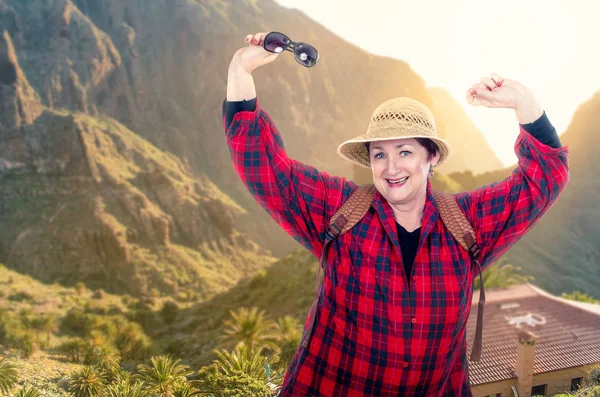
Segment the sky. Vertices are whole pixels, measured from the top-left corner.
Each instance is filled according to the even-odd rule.
[[[520,129],[513,109],[492,109],[469,105],[465,98],[466,91],[475,83],[495,72],[506,78],[518,81],[530,89],[560,135],[566,130],[577,107],[600,89],[600,22],[597,18],[600,13],[600,2],[592,0],[508,0],[498,1],[476,0],[371,0],[367,2],[356,0],[275,0],[282,6],[300,10],[332,32],[357,46],[374,54],[396,58],[406,62],[425,80],[427,87],[442,87],[455,98],[482,133],[505,166],[517,164],[513,146]],[[312,43],[318,50],[318,42]]]

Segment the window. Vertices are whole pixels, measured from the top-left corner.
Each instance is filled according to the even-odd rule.
[[[543,384],[545,385],[540,385],[532,387],[531,394],[532,397],[535,396],[545,396],[546,394],[546,387],[547,385]]]
[[[571,381],[571,387],[570,391],[573,392],[577,391],[581,386],[583,379],[582,377],[578,378],[573,378]]]

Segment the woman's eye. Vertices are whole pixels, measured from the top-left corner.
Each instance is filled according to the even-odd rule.
[[[378,153],[374,155],[375,160],[376,159],[379,159],[383,158],[383,153]]]
[[[400,154],[403,155],[403,153],[406,153],[406,155],[410,154],[412,152],[408,151],[401,151]]]

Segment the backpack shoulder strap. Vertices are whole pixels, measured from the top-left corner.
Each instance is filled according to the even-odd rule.
[[[361,220],[370,208],[376,188],[372,183],[359,186],[351,195],[335,213],[330,220],[329,226],[326,232],[328,237],[332,240],[336,238],[339,235],[343,234],[349,230]]]
[[[326,237],[317,272],[317,279],[315,285],[315,297],[309,313],[309,321],[302,338],[301,345],[306,349],[308,344],[314,325],[318,302],[323,280],[323,274],[326,262],[326,253],[327,247],[334,239],[348,231],[362,219],[369,209],[372,203],[376,189],[373,184],[360,185],[335,213],[330,220],[328,228],[326,231]]]
[[[460,208],[453,194],[444,192],[433,191],[433,196],[437,207],[443,222],[454,238],[465,250],[476,257],[479,255],[479,247],[476,242],[476,236],[472,226]]]
[[[460,208],[453,194],[449,193],[433,191],[433,196],[437,207],[443,222],[454,238],[470,255],[472,259],[478,267],[480,280],[480,292],[478,306],[476,329],[475,335],[471,352],[470,361],[476,362],[480,361],[482,349],[482,342],[483,312],[485,300],[485,292],[481,265],[479,261],[480,248],[476,241],[476,236],[472,226]]]

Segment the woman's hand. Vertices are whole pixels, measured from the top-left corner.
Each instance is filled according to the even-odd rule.
[[[482,77],[480,82],[473,84],[466,94],[467,102],[475,106],[484,106],[490,108],[506,108],[515,109],[516,114],[520,124],[526,124],[534,121],[542,115],[543,111],[530,90],[518,82],[513,80],[503,78],[496,73],[492,73],[489,77]]]
[[[489,77],[482,77],[480,82],[473,84],[466,94],[467,102],[475,106],[483,106],[491,108],[509,108],[516,109],[520,104],[525,102],[527,98],[532,97],[531,92],[523,85],[513,80],[503,78],[496,73],[492,73]]]
[[[240,67],[248,73],[250,73],[257,68],[272,62],[276,59],[279,54],[266,51],[263,47],[263,41],[267,33],[264,32],[246,36],[245,41],[249,46],[238,49],[234,54],[231,64]]]

